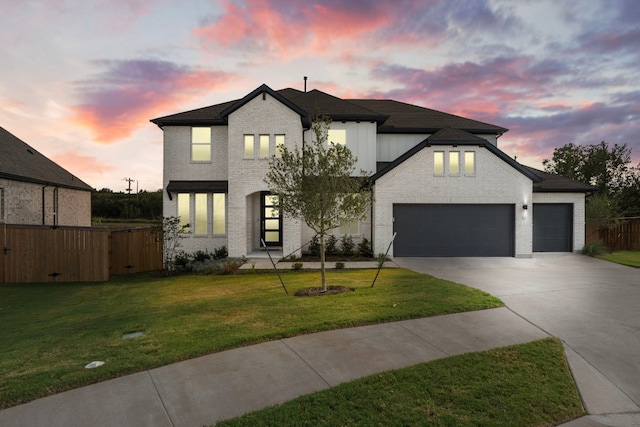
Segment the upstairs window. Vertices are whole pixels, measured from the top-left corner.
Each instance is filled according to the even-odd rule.
[[[245,158],[253,158],[254,156],[255,139],[254,135],[244,135],[244,154]]]
[[[467,175],[475,175],[475,152],[471,151],[465,151],[464,156],[464,174]]]
[[[456,151],[450,151],[449,154],[449,174],[452,175],[459,175],[460,173],[460,152]]]
[[[444,163],[445,159],[445,155],[444,151],[435,151],[434,154],[434,174],[437,175],[444,175],[445,173],[445,167]]]
[[[211,127],[193,127],[191,130],[191,160],[195,162],[211,162]]]
[[[269,149],[270,139],[269,135],[259,135],[259,157],[264,158],[269,157]]]
[[[342,129],[330,129],[329,128],[327,138],[328,136],[328,144],[331,145],[341,145],[346,146],[346,130]]]
[[[285,144],[285,135],[275,135],[275,156],[277,157],[281,157]]]

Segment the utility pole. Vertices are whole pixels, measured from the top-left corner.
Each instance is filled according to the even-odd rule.
[[[127,194],[131,194],[132,189],[131,187],[131,183],[136,180],[132,179],[134,178],[129,178],[125,177],[124,179],[123,177],[123,181],[127,181],[128,183],[128,187],[126,191],[129,193]]]

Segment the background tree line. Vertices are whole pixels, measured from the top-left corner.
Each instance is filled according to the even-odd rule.
[[[113,192],[111,189],[103,188],[92,193],[92,217],[97,218],[120,219],[150,219],[148,220],[162,219],[162,189],[154,192],[149,192],[142,190],[136,193]]]
[[[614,144],[611,148],[607,142],[603,141],[598,144],[581,146],[571,143],[555,149],[552,159],[544,159],[543,164],[546,172],[557,174],[594,186],[595,190],[587,199],[587,220],[599,227],[614,226],[617,218],[640,216],[640,164],[633,166],[631,162],[631,148],[626,144],[620,145]]]

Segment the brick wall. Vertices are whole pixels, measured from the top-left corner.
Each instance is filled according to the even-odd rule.
[[[393,235],[393,203],[432,203],[455,204],[481,203],[492,204],[515,204],[515,257],[528,257],[532,255],[532,220],[529,214],[520,208],[524,203],[530,204],[532,200],[532,181],[484,148],[478,147],[432,147],[425,148],[379,179],[375,185],[375,212],[374,253],[384,252]],[[476,151],[476,172],[474,176],[433,176],[433,151]],[[393,247],[389,254],[393,255]]]

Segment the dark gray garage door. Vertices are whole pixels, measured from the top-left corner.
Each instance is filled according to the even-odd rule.
[[[538,203],[533,205],[533,252],[572,252],[573,228],[573,204],[544,204]]]
[[[394,256],[437,257],[514,256],[515,205],[495,204],[480,205],[472,204],[394,204],[394,230],[397,234],[394,243]]]

